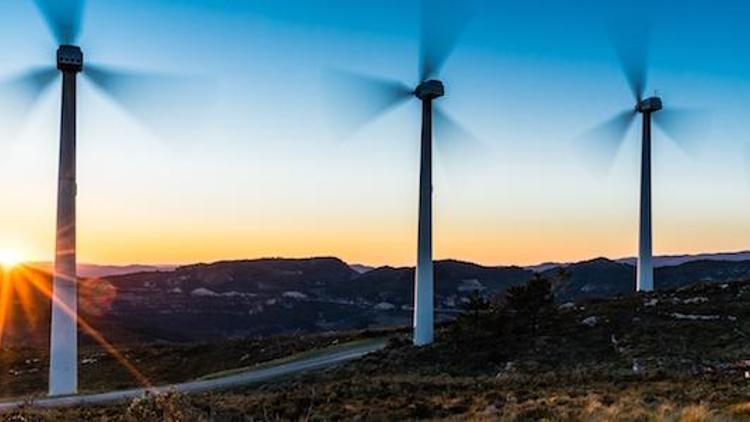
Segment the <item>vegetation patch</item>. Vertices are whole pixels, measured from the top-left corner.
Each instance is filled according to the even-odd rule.
[[[342,420],[463,419],[516,421],[536,420],[671,421],[750,420],[750,282],[699,285],[606,300],[591,299],[563,304],[552,295],[564,278],[536,278],[497,297],[472,296],[466,303],[464,313],[454,322],[441,326],[435,343],[427,347],[412,347],[407,332],[392,332],[387,347],[356,361],[262,385],[190,397],[174,394],[110,406],[53,410],[40,410],[27,407],[5,416],[6,420],[21,415],[27,420],[91,419],[96,420],[130,420],[152,416],[161,420]],[[329,345],[332,337],[307,343]],[[698,315],[712,318],[681,318],[674,315]],[[341,344],[354,338],[338,339]]]

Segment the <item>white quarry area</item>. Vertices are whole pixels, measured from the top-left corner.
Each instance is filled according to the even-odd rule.
[[[218,293],[209,289],[204,287],[194,289],[189,294],[194,297],[254,297],[258,295],[251,293],[244,293],[233,291]],[[183,292],[178,288],[176,288],[171,291],[175,293],[179,293]]]
[[[478,279],[467,279],[466,280],[462,280],[461,285],[458,286],[458,292],[468,292],[481,291],[485,289],[485,288]]]
[[[719,315],[698,315],[688,314],[676,313],[672,313],[672,317],[676,319],[682,320],[703,321],[707,321],[718,320],[722,317]]]
[[[395,309],[396,307],[395,305],[388,302],[381,302],[377,304],[373,307],[377,310],[381,310],[386,311]]]
[[[308,299],[308,295],[298,291],[287,291],[282,294],[282,297],[290,299],[303,300],[304,300]]]
[[[190,295],[196,297],[215,297],[219,296],[219,294],[209,289],[201,287],[202,288],[198,288],[191,291]]]

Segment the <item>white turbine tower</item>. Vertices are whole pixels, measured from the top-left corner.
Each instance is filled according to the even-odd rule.
[[[59,173],[58,178],[58,192],[56,244],[53,285],[50,340],[50,364],[49,395],[73,394],[77,392],[77,322],[78,308],[76,258],[76,87],[77,74],[82,70],[83,56],[80,48],[64,44],[58,51],[58,68],[62,73],[62,89]]]
[[[414,89],[402,82],[338,71],[329,79],[337,91],[342,88],[346,97],[350,99],[340,110],[345,110],[337,117],[344,117],[347,112],[351,113],[350,129],[359,127],[381,114],[413,97],[422,102],[422,116],[418,211],[417,256],[414,290],[413,341],[415,345],[426,345],[432,343],[434,338],[434,275],[432,241],[432,200],[433,188],[432,179],[433,115],[435,124],[443,128],[439,132],[459,134],[464,138],[457,141],[466,141],[467,132],[438,108],[433,108],[433,101],[444,95],[444,84],[435,78],[452,51],[460,34],[468,22],[471,12],[471,2],[454,2],[446,0],[422,0],[422,9],[419,83]]]
[[[84,65],[82,49],[75,44],[79,36],[84,5],[84,0],[35,0],[58,44],[56,66],[30,70],[0,84],[0,98],[15,97],[19,100],[17,107],[22,113],[28,112],[35,102],[56,78],[58,71],[62,77],[62,92],[56,228],[55,257],[52,293],[50,346],[49,395],[54,396],[75,394],[78,390],[78,295],[76,265],[76,199],[77,190],[76,167],[76,119],[77,75],[82,72],[98,88],[132,113],[143,117],[145,103],[136,99],[155,87],[161,97],[169,95],[162,90],[168,76],[118,71],[98,66]]]

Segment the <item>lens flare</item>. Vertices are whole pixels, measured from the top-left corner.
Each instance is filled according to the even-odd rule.
[[[14,293],[21,301],[25,311],[33,312],[30,298],[34,292],[41,295],[51,301],[56,300],[53,295],[50,284],[50,274],[44,272],[25,265],[17,265],[18,270],[13,272],[13,282],[9,272],[0,272],[0,347],[6,326],[11,320],[10,306]],[[93,326],[80,315],[76,315],[79,328],[93,339],[122,366],[128,370],[132,377],[143,387],[151,387],[151,383],[145,375],[128,360],[126,356],[111,343]],[[92,282],[84,282],[82,306],[94,305],[99,312],[108,309],[116,294],[115,287],[105,280],[97,280]],[[73,311],[62,304],[65,312],[74,315]],[[30,319],[32,323],[37,323],[37,317]],[[24,286],[23,290],[17,287]],[[27,302],[26,307],[23,302]]]
[[[106,314],[110,309],[117,295],[117,291],[114,285],[106,279],[94,278],[96,279],[87,279],[79,281],[79,306],[87,311],[90,315],[100,316]]]

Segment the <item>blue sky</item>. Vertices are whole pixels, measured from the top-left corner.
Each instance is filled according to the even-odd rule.
[[[82,80],[79,101],[79,241],[81,260],[97,262],[188,262],[240,257],[335,255],[348,260],[376,264],[411,264],[416,250],[416,209],[419,107],[415,101],[391,111],[344,140],[322,80],[328,69],[345,69],[417,83],[418,1],[314,1],[90,0],[80,42],[87,60],[135,69],[182,74],[201,82],[193,91],[172,99],[187,106],[198,93],[205,96],[199,113],[190,114],[161,132],[152,130]],[[637,125],[632,130],[608,173],[596,172],[595,157],[582,151],[581,134],[633,103],[606,33],[608,23],[647,15],[653,26],[649,93],[658,90],[666,105],[703,109],[712,129],[696,147],[686,152],[658,131],[654,138],[654,243],[657,254],[745,249],[750,234],[746,115],[750,112],[750,55],[746,53],[750,30],[742,26],[750,6],[739,2],[615,2],[485,1],[441,73],[449,94],[439,103],[487,146],[482,153],[443,148],[437,132],[435,233],[436,255],[496,264],[632,255],[636,246],[638,167]],[[18,133],[0,127],[0,188],[8,205],[0,209],[0,249],[18,249],[37,260],[51,257],[52,245],[59,100],[59,86],[49,89]],[[0,76],[10,76],[30,66],[52,62],[55,45],[31,1],[7,0],[0,8],[0,47],[4,55]]]

